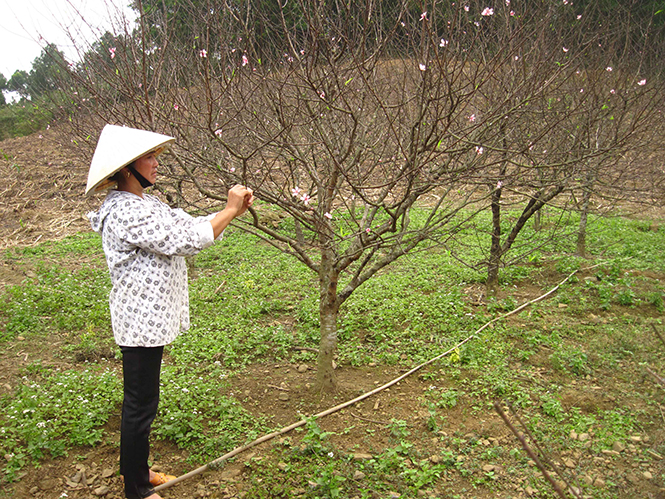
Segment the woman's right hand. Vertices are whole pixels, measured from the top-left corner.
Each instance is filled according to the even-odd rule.
[[[236,185],[230,189],[228,193],[228,198],[226,208],[231,210],[234,214],[234,218],[241,215],[246,212],[249,207],[253,204],[254,200],[253,191],[245,186],[240,185]]]

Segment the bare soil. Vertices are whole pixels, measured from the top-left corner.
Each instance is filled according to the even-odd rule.
[[[83,198],[87,168],[73,146],[63,147],[52,129],[32,136],[0,142],[0,173],[3,179],[0,195],[0,249],[34,245],[89,229],[85,213],[99,204],[99,198]],[[323,430],[335,432],[331,441],[341,453],[377,455],[389,445],[388,425],[392,419],[407,421],[410,438],[422,456],[434,462],[449,445],[452,436],[480,443],[480,450],[501,445],[519,449],[518,442],[496,413],[473,411],[473,401],[463,401],[447,411],[444,426],[434,435],[427,427],[428,413],[420,399],[433,381],[417,374],[364,401],[320,421]],[[271,416],[274,427],[283,427],[300,420],[303,414],[314,414],[353,398],[403,374],[404,368],[384,365],[358,368],[344,365],[337,368],[338,393],[324,396],[312,390],[314,369],[303,371],[293,364],[254,364],[232,379],[231,389],[251,413]],[[26,467],[20,481],[2,484],[1,497],[56,499],[61,498],[122,498],[122,484],[118,471],[119,415],[107,423],[105,442],[93,448],[74,449],[66,457],[45,460],[39,467]],[[660,421],[643,421],[644,429],[625,451],[612,455],[593,453],[591,449],[568,451],[564,442],[553,458],[561,462],[571,459],[575,466],[566,473],[575,480],[586,476],[616,483],[619,497],[665,498],[665,484],[660,480],[665,472],[665,460],[638,460],[641,448],[661,449],[665,440],[665,414]],[[651,382],[636,364],[626,360],[622,368],[625,376],[619,378],[613,373],[595,373],[594,377],[583,378],[564,391],[562,402],[566,409],[574,406],[588,412],[615,407],[645,408],[635,393]],[[276,439],[248,451],[222,468],[213,470],[162,492],[164,498],[187,498],[198,497],[231,498],[252,497],[246,493],[252,478],[251,458],[271,461],[273,447],[285,444],[283,439]],[[20,371],[38,358],[48,367],[74,368],[81,365],[81,359],[53,357],[53,347],[68,341],[67,335],[38,340],[22,339],[5,344],[0,351],[0,394],[11,393],[20,381]],[[424,497],[449,497],[468,489],[459,497],[529,497],[529,484],[536,474],[509,474],[504,467],[495,467],[492,487],[472,485],[472,477],[453,472],[442,477],[434,487],[422,492]],[[186,461],[187,453],[166,442],[155,442],[153,452],[156,468],[177,476],[195,467]],[[0,286],[23,282],[31,270],[5,263],[0,268]],[[540,295],[546,283],[557,283],[561,275],[543,275],[543,287],[525,283],[519,287],[519,301],[527,301]],[[542,349],[529,359],[546,380],[556,376],[548,362],[548,350]],[[457,458],[470,460],[469,468],[477,474],[489,473],[473,454]],[[445,371],[428,370],[439,386],[449,383]],[[466,290],[470,303],[477,303],[480,290],[472,287]],[[312,492],[304,489],[293,497],[313,497]],[[76,481],[77,472],[85,472],[85,480]],[[114,359],[100,360],[118,366]],[[297,446],[298,433],[290,436]],[[643,313],[628,308],[625,313]]]

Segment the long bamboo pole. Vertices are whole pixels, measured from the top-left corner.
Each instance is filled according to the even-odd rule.
[[[319,419],[359,402],[396,384],[424,367],[433,363],[448,355],[474,338],[481,332],[492,324],[517,313],[529,306],[546,298],[556,291],[580,270],[576,270],[570,274],[562,281],[546,293],[526,303],[507,313],[492,319],[466,338],[445,352],[415,367],[406,373],[373,390],[353,399],[314,415],[311,419]],[[306,424],[309,419],[304,419],[279,430],[261,437],[243,446],[239,447],[216,459],[204,465],[159,486],[155,487],[156,492],[173,486],[187,479],[200,474],[226,460],[262,443],[289,432]],[[588,270],[602,264],[598,264],[582,270]]]

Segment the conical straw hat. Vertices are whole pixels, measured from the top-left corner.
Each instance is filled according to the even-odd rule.
[[[116,182],[109,178],[124,167],[153,150],[157,154],[161,153],[165,147],[174,141],[173,137],[138,129],[113,125],[106,125],[100,135],[90,166],[85,194],[87,197],[93,193],[102,191],[113,186]]]

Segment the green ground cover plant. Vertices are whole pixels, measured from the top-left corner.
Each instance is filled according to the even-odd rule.
[[[610,472],[601,486],[593,480],[598,473],[574,453],[605,456],[616,444],[653,431],[660,413],[656,389],[644,376],[643,366],[664,372],[662,349],[650,325],[662,328],[663,286],[660,278],[665,231],[628,219],[597,219],[590,250],[599,257],[588,261],[572,256],[573,247],[560,242],[542,243],[521,266],[505,270],[502,292],[495,300],[479,303],[468,290],[483,289],[483,270],[461,265],[454,255],[463,250],[473,262],[483,259],[482,241],[469,231],[445,247],[435,247],[409,255],[356,291],[341,310],[338,364],[371,380],[377,373],[398,373],[441,353],[491,319],[550,289],[572,271],[581,271],[553,296],[485,330],[475,339],[414,377],[405,409],[398,409],[400,392],[391,391],[381,404],[387,415],[360,419],[350,419],[330,430],[326,421],[310,421],[304,429],[276,442],[245,461],[242,456],[244,497],[417,497],[419,489],[436,498],[450,487],[447,497],[480,497],[512,491],[514,484],[546,491],[542,478],[512,437],[496,438],[480,421],[488,419],[495,399],[511,403],[543,446],[578,462],[577,475],[597,473],[579,486],[595,497],[620,497],[629,467]],[[284,387],[294,412],[276,418],[268,391],[275,367],[315,363],[318,340],[318,291],[315,276],[286,255],[234,229],[218,244],[190,261],[192,328],[166,349],[160,412],[152,435],[179,450],[191,466],[205,462],[309,413],[314,402],[298,398],[307,391],[304,380]],[[2,261],[22,269],[26,279],[3,289],[0,301],[0,353],[5,364],[32,345],[48,343],[51,348],[29,350],[30,362],[12,372],[11,388],[2,394],[0,452],[5,458],[2,480],[7,484],[20,483],[23,471],[50,458],[63,459],[99,445],[109,428],[109,418],[120,413],[120,359],[110,331],[107,298],[110,285],[98,235],[82,234],[59,241],[3,251]],[[636,447],[632,459],[641,466],[651,467],[654,482],[665,478],[646,447]],[[661,440],[649,449],[661,456],[665,451]],[[589,434],[589,440],[571,439],[571,434]],[[629,247],[608,244],[622,238]],[[634,390],[636,372],[644,384]],[[369,452],[370,457],[355,458],[357,451]]]

